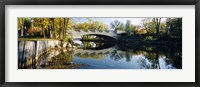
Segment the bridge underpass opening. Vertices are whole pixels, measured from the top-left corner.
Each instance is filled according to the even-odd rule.
[[[83,35],[81,38],[82,41],[118,41],[114,38],[109,36],[97,34],[86,34],[88,35]]]
[[[96,42],[86,41],[82,41],[82,44],[81,48],[87,50],[85,49],[90,50],[100,50],[110,48],[116,45],[116,43],[110,42]]]

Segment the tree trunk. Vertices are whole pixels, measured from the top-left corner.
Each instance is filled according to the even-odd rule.
[[[24,19],[22,17],[22,21],[21,32],[21,36],[24,36],[23,32],[24,34]]]
[[[54,18],[52,18],[52,23],[53,21],[52,25],[53,23],[52,28],[53,31],[54,29],[53,35],[54,33],[54,38],[56,38],[56,29],[54,27]]]
[[[64,21],[63,34],[63,38],[67,38],[66,37],[65,33],[66,35],[65,30],[66,22],[65,24],[66,20],[64,17]]]
[[[59,38],[63,38],[61,37],[62,25],[62,18],[60,18],[60,25],[59,34]]]
[[[68,26],[70,19],[71,18],[67,18],[65,31],[65,36],[66,38],[67,31],[69,24]]]
[[[42,17],[41,21],[41,25],[43,33],[43,37],[45,38],[45,30],[43,25],[44,19]]]
[[[48,25],[48,29],[47,34],[48,32],[47,36],[50,38],[51,38],[50,29],[51,31],[51,27],[52,26]]]
[[[159,30],[160,26],[161,18],[156,18],[155,21],[156,29],[156,33],[158,39],[159,34]]]

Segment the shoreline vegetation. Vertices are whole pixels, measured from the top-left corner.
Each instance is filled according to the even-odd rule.
[[[176,50],[178,50],[176,55],[172,53],[167,56],[181,56],[182,46],[182,18],[143,18],[138,25],[131,23],[131,20],[126,20],[125,23],[119,20],[115,20],[108,24],[104,22],[96,20],[93,20],[93,18],[84,18],[85,21],[81,21],[81,19],[73,18],[18,18],[18,57],[19,61],[18,68],[22,69],[27,68],[26,65],[30,66],[35,69],[34,63],[38,67],[44,67],[54,69],[63,68],[78,68],[82,66],[87,66],[89,65],[80,63],[74,64],[70,62],[66,64],[64,57],[68,58],[70,54],[70,60],[66,61],[72,61],[72,56],[70,53],[64,53],[64,50],[72,50],[67,52],[75,51],[78,49],[83,49],[83,51],[90,50],[94,50],[94,53],[90,55],[98,55],[93,54],[99,50],[108,49],[114,47],[118,47],[113,50],[114,54],[117,49],[119,52],[124,51],[130,53],[135,50],[136,51],[145,51],[146,53],[151,52],[147,55],[151,55],[155,56],[154,62],[158,63],[159,56],[158,55],[160,50],[162,54],[166,54],[165,50],[169,48],[172,49],[172,48],[177,49],[172,52],[176,53]],[[77,44],[74,40],[78,38],[73,37],[72,33],[68,32],[73,29],[79,30],[83,29],[84,31],[93,30],[94,33],[95,30],[102,31],[106,31],[111,30],[115,32],[120,31],[124,33],[116,33],[117,37],[114,38],[112,37],[95,34],[91,34],[83,35],[77,39],[82,42]],[[49,55],[45,57],[51,58],[49,62],[49,66],[47,67],[45,64],[41,65],[37,65],[40,61],[46,61],[44,55]],[[181,61],[182,57],[177,57],[178,68],[182,68],[181,64],[182,60]],[[51,53],[56,57],[50,57],[49,54],[51,49],[55,51],[55,53]],[[101,52],[97,54],[105,57],[105,55]],[[125,57],[129,57],[127,53],[125,53]],[[24,61],[28,61],[28,63],[24,65]],[[89,51],[80,56],[88,54]],[[119,54],[116,54],[116,58],[118,58]],[[54,62],[54,58],[59,58]],[[57,66],[55,62],[59,62]],[[95,44],[95,47],[91,46]],[[175,58],[171,60],[176,60]],[[160,49],[159,47],[164,48]],[[112,55],[113,53],[108,54]],[[62,63],[61,66],[59,63]]]
[[[109,25],[101,21],[95,20],[91,18],[87,18],[86,17],[85,22],[79,22],[75,21],[74,22],[75,18],[18,18],[18,40],[59,40],[63,42],[72,43],[73,43],[73,39],[72,35],[67,31],[72,29],[93,30],[101,30],[99,31],[105,30],[114,29],[114,31],[125,31],[125,33],[119,34],[118,40],[116,40],[116,42],[123,43],[128,43],[126,42],[135,43],[158,43],[156,44],[163,43],[171,43],[175,42],[178,43],[182,42],[182,18],[168,18],[163,21],[165,22],[160,22],[165,18],[144,18],[141,21],[140,25],[136,25],[131,23],[131,20],[127,20],[126,23],[121,22],[120,20],[116,20],[110,23]],[[95,38],[93,35],[86,35],[81,37],[81,40],[89,41],[110,41],[97,35]]]

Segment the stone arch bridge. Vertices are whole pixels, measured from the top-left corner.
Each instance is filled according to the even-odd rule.
[[[71,33],[73,38],[79,38],[85,35],[90,35],[99,36],[105,38],[114,38],[116,41],[118,37],[118,34],[125,33],[124,31],[120,31],[110,30],[96,30],[92,29],[94,30],[90,29],[92,30],[77,29],[71,29],[73,30],[68,30],[69,33]]]

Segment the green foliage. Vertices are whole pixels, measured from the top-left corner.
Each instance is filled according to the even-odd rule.
[[[69,35],[68,35],[64,38],[60,38],[61,41],[71,43],[73,38]]]
[[[89,30],[93,29],[94,30],[107,30],[108,29],[108,25],[107,25],[100,21],[96,21],[89,19],[89,21],[87,22],[76,24],[74,24],[73,28],[76,29],[80,29]]]
[[[182,18],[168,18],[166,24],[167,22],[167,26],[169,29],[171,37],[172,36],[173,36],[177,37],[182,38]]]
[[[18,30],[21,30],[23,25],[23,18],[18,18]]]
[[[144,26],[147,30],[147,32],[151,34],[156,33],[156,27],[153,21],[152,20],[154,19],[148,18],[146,19],[144,19],[143,22],[143,28]]]
[[[107,30],[109,26],[101,21],[92,20],[92,18],[85,18],[89,21],[79,23],[73,22],[73,18],[18,18],[18,35],[22,37],[25,36],[37,37],[50,38],[58,39],[67,42],[71,42],[73,38],[71,36],[67,31],[70,29],[75,29],[92,30],[90,29],[97,30]],[[118,20],[116,20],[110,23],[111,28],[117,30],[125,31],[128,34],[122,34],[126,37],[128,37],[129,35],[130,40],[135,38],[133,34],[137,34],[139,39],[142,41],[153,40],[168,40],[171,38],[182,38],[182,19],[180,18],[167,18],[166,22],[161,22],[161,18],[147,18],[141,21],[143,25],[135,25],[131,24],[131,20],[127,20],[125,24]],[[101,40],[102,38],[91,37],[87,37],[87,39],[96,39]]]
[[[22,37],[24,33],[25,34],[27,35],[25,36],[32,36],[48,38],[55,38],[60,39],[64,37],[66,37],[67,31],[68,29],[72,29],[72,23],[70,18],[18,18],[18,31],[19,29]],[[26,30],[23,29],[26,27]]]
[[[130,31],[132,31],[131,28],[131,21],[129,20],[126,21],[125,29],[126,33],[128,33],[129,36],[132,32]]]
[[[125,26],[124,23],[120,23],[119,27],[116,29],[119,30],[124,31],[125,30]]]
[[[31,20],[28,18],[24,18],[24,27],[26,27],[26,29],[30,28],[31,26]]]
[[[156,40],[157,39],[152,36],[146,36],[144,39],[144,41],[152,40]]]

